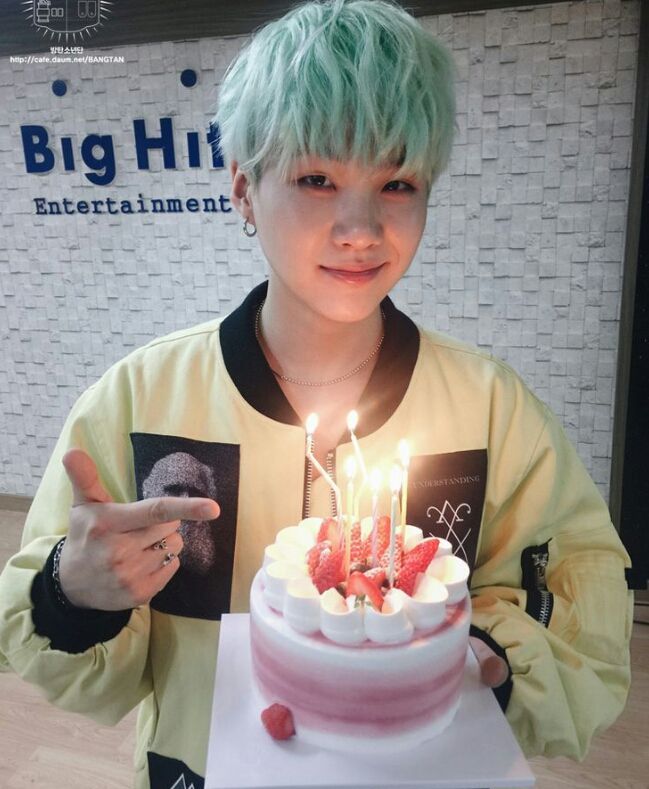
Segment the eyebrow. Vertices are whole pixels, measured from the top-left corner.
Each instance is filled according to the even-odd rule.
[[[336,169],[344,169],[349,162],[354,160],[342,160],[325,158],[315,154],[311,155],[306,155],[295,160],[293,167],[294,169],[311,168],[318,169],[318,167]],[[403,161],[394,160],[385,162],[375,165],[369,165],[372,171],[378,177],[396,172],[403,166]],[[414,171],[406,171],[401,174],[403,178],[410,178],[422,180],[418,174]]]

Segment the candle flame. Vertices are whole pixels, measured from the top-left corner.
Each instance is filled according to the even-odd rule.
[[[393,494],[397,494],[401,488],[402,482],[402,469],[397,465],[393,465],[390,475],[390,487]]]
[[[356,460],[354,456],[349,456],[345,463],[345,468],[348,479],[352,480],[356,477],[357,467]]]
[[[382,480],[382,476],[380,471],[376,468],[371,471],[370,478],[370,483],[372,491],[375,495],[378,494],[379,489],[381,485]]]
[[[355,410],[353,410],[348,413],[347,418],[347,426],[350,432],[354,432],[357,426],[358,422],[358,412]]]
[[[405,469],[408,469],[410,460],[409,448],[406,440],[402,439],[399,443],[398,448],[401,461],[402,465]]]
[[[307,417],[306,424],[306,430],[307,434],[312,435],[315,431],[318,425],[318,421],[319,421],[317,413],[312,413]]]

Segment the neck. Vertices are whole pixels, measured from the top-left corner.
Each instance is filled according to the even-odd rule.
[[[383,322],[381,312],[378,307],[368,316],[360,321],[348,322],[332,320],[313,310],[307,305],[292,298],[286,298],[280,287],[274,287],[271,280],[259,321],[260,337],[262,348],[273,370],[287,377],[308,381],[324,381],[344,376],[364,361],[375,349],[383,333]]]

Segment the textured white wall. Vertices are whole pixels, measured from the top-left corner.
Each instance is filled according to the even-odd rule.
[[[639,0],[587,1],[425,18],[421,22],[453,48],[458,68],[459,131],[450,168],[432,193],[426,237],[408,274],[395,290],[395,301],[420,322],[485,347],[513,365],[560,418],[604,496],[608,493],[616,354],[639,22]],[[0,399],[0,492],[32,495],[66,414],[77,396],[116,359],[155,336],[228,312],[264,274],[264,262],[255,241],[244,238],[234,213],[37,216],[33,199],[69,200],[161,198],[205,198],[228,194],[228,175],[208,165],[206,143],[202,142],[203,167],[187,166],[184,133],[204,130],[215,100],[214,86],[244,39],[214,39],[124,47],[103,54],[126,55],[126,64],[0,64],[0,154],[4,178],[0,188]],[[59,138],[71,135],[75,153],[87,133],[112,134],[115,143],[117,174],[110,186],[92,186],[83,175],[83,164],[66,173],[61,158]],[[132,119],[145,118],[149,134],[159,133],[159,117],[173,117],[177,154],[176,170],[164,170],[160,152],[151,153],[151,171],[138,171],[132,141]],[[26,174],[19,128],[28,122],[45,126],[54,140],[57,161],[51,174]],[[194,68],[200,77],[194,89],[183,88],[178,78],[184,68]],[[61,99],[52,94],[51,82],[65,78],[69,91]]]

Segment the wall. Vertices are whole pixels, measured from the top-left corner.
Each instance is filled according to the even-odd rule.
[[[215,86],[244,38],[128,46],[95,54],[124,56],[125,63],[17,64],[6,58],[0,64],[0,156],[5,177],[0,189],[0,339],[0,435],[0,493],[32,495],[64,419],[75,398],[115,360],[155,336],[229,312],[265,273],[257,242],[243,237],[237,215],[227,212],[228,175],[212,166],[204,131],[215,101]],[[587,1],[423,18],[422,23],[452,47],[458,66],[458,135],[450,167],[433,190],[425,238],[408,274],[395,290],[395,301],[421,323],[490,349],[513,365],[560,418],[604,496],[608,493],[617,338],[628,189],[639,16],[638,0]],[[150,152],[150,170],[137,169],[132,120],[143,118],[149,136],[160,135],[161,117],[172,117],[176,166],[165,170],[160,150]],[[93,133],[113,136],[116,177],[104,186],[91,184],[78,153],[85,136]],[[56,163],[50,173],[26,173],[20,125],[42,125],[50,135]],[[217,212],[139,213],[138,198],[149,210],[151,198],[215,199]],[[36,215],[36,200],[104,201],[101,214]],[[186,133],[200,131],[200,167],[189,166]],[[70,135],[76,169],[65,171],[60,145]],[[129,202],[136,213],[107,213],[106,198]],[[189,67],[198,73],[196,87],[182,87],[179,74]],[[51,92],[54,79],[66,80],[69,92],[60,98]]]

